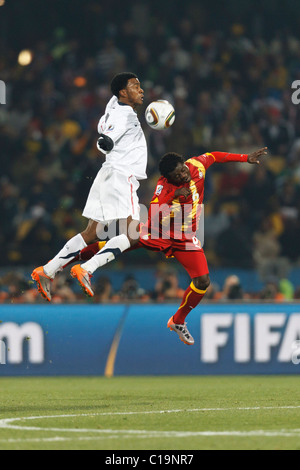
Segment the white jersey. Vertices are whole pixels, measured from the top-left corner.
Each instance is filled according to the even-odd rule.
[[[136,113],[131,106],[119,102],[117,97],[113,96],[106,107],[105,113],[101,118],[98,125],[98,130],[99,134],[105,134],[113,140],[114,146],[111,151],[100,151],[106,154],[106,160],[101,168],[110,168],[118,171],[128,176],[134,175],[138,181],[147,178],[146,170],[147,164],[147,146],[145,137]]]

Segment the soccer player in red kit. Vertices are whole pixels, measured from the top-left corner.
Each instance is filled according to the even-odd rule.
[[[181,155],[174,153],[168,153],[163,156],[159,165],[159,169],[162,176],[158,181],[150,206],[148,222],[141,227],[139,243],[131,249],[144,247],[149,250],[162,252],[168,257],[175,257],[186,270],[191,278],[191,283],[185,292],[180,306],[177,311],[168,321],[168,328],[176,332],[181,340],[188,345],[194,345],[194,340],[187,328],[185,318],[202,300],[210,283],[209,271],[205,255],[197,236],[197,232],[204,195],[204,182],[207,169],[214,163],[237,162],[247,162],[251,164],[259,164],[260,157],[267,154],[266,147],[248,155],[219,152],[208,153],[185,160]],[[81,251],[81,259],[86,259],[98,251],[98,244],[94,244]]]

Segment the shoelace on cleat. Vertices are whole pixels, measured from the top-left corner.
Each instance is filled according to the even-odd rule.
[[[185,336],[189,339],[190,338],[190,334],[188,332],[186,328],[186,325],[182,326],[176,326],[177,329]]]

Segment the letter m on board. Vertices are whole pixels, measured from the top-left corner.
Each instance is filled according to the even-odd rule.
[[[6,346],[4,342],[5,341],[0,340],[0,363],[1,365],[6,364]]]
[[[6,104],[6,87],[5,83],[1,80],[0,81],[0,104]]]

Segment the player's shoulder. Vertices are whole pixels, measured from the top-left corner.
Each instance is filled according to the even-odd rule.
[[[189,158],[186,162],[187,163],[192,163],[196,161],[205,161],[212,158],[215,160],[215,158],[212,153],[207,152],[202,154],[198,155]]]
[[[137,122],[138,118],[136,113],[131,106],[120,103],[118,103],[118,104],[113,110],[112,118],[117,121],[119,121],[118,120],[127,122],[128,124]]]
[[[155,195],[158,196],[162,193],[163,190],[167,190],[167,192],[172,186],[165,177],[161,176],[157,182],[155,190]]]
[[[209,166],[213,163],[215,162],[215,158],[213,154],[208,152],[205,153],[198,156],[195,156],[190,158],[185,162],[190,166],[194,166],[198,167],[202,165],[205,167]]]
[[[117,107],[113,109],[112,109],[109,114],[106,120],[107,124],[112,125],[113,127],[117,126],[126,127],[131,126],[131,123],[133,119],[128,113],[129,112],[125,112],[120,108],[122,107]]]

